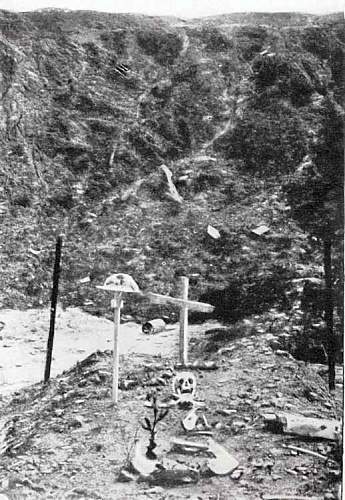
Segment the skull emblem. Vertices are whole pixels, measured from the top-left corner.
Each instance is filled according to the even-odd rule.
[[[178,397],[181,402],[192,402],[196,392],[196,380],[195,375],[191,372],[181,372],[176,375],[173,380],[173,390],[174,394]]]

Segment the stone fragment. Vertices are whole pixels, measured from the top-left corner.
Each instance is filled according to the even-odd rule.
[[[217,443],[211,438],[210,438],[208,442],[208,450],[216,457],[213,459],[208,459],[207,465],[211,472],[216,475],[226,475],[231,473],[237,468],[239,464],[237,460],[232,456],[228,453],[226,449]]]
[[[230,477],[232,477],[230,478],[236,480],[240,479],[243,474],[243,470],[239,469],[238,469],[233,472],[232,473]]]
[[[137,386],[138,384],[139,383],[135,380],[130,379],[126,379],[121,381],[119,386],[121,390],[129,390]]]
[[[119,474],[117,480],[120,482],[130,482],[134,480],[135,480],[135,475],[125,469],[122,469]]]
[[[84,418],[80,415],[74,415],[69,421],[69,426],[75,428],[79,428],[83,426],[85,422]]]
[[[219,414],[225,416],[232,416],[232,415],[237,413],[238,412],[234,409],[221,409],[216,412]]]
[[[131,460],[131,465],[134,471],[145,477],[150,475],[156,468],[158,463],[157,461],[148,459],[142,452],[142,446],[138,438],[135,443],[135,447],[133,457]]]
[[[148,478],[149,484],[162,485],[165,487],[168,486],[175,486],[192,484],[196,484],[199,480],[200,476],[198,471],[192,468],[179,466],[171,469],[160,468],[155,470]]]
[[[207,451],[209,448],[208,444],[202,442],[198,442],[180,439],[178,438],[173,438],[171,441],[173,448],[171,448],[177,451],[189,451],[187,452],[193,451],[197,452],[200,451]]]

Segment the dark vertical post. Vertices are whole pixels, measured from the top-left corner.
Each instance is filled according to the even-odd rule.
[[[327,330],[327,340],[329,383],[329,390],[335,390],[335,368],[336,346],[336,342],[333,325],[333,299],[332,266],[332,257],[331,253],[332,249],[332,244],[330,240],[326,239],[324,242],[324,262],[325,284],[325,305],[324,309],[325,313],[325,319]]]
[[[56,241],[55,258],[53,276],[53,285],[51,297],[50,324],[48,340],[47,345],[47,349],[45,370],[44,377],[44,383],[47,383],[49,381],[50,375],[52,356],[55,327],[56,308],[57,304],[58,290],[60,271],[60,265],[62,242],[62,237],[63,236],[59,235]]]

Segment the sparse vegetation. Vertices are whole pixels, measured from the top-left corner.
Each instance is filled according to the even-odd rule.
[[[51,253],[56,232],[65,232],[60,300],[65,305],[81,305],[94,314],[109,314],[94,286],[115,270],[131,273],[143,289],[175,294],[176,278],[182,274],[191,274],[191,297],[218,301],[216,316],[230,322],[277,305],[288,310],[290,280],[319,275],[320,255],[305,244],[304,233],[289,218],[289,209],[280,186],[283,177],[294,170],[310,152],[320,126],[322,101],[331,86],[340,104],[343,40],[338,19],[313,18],[314,26],[307,25],[308,17],[288,15],[235,15],[224,18],[221,29],[214,20],[191,27],[170,26],[170,21],[102,14],[47,12],[10,16],[3,12],[0,17],[2,30],[11,22],[11,45],[27,52],[19,73],[9,48],[1,44],[0,51],[8,69],[4,81],[9,83],[3,99],[4,119],[0,135],[2,150],[0,157],[0,203],[7,203],[1,226],[3,267],[0,300],[2,307],[33,307],[48,303],[50,293]],[[124,311],[140,320],[151,314],[168,314],[173,321],[177,313],[170,308],[128,301]],[[165,196],[164,179],[158,171],[160,163],[168,164],[184,204],[176,208]],[[264,222],[279,237],[252,239],[250,230]],[[206,233],[208,223],[220,230],[221,238],[216,242]],[[125,76],[115,70],[118,63],[129,67]],[[78,280],[90,274],[90,285],[79,286]],[[28,251],[29,247],[39,252],[34,258]],[[212,159],[200,161],[197,157],[208,156]],[[28,49],[27,35],[32,42]]]
[[[148,431],[150,433],[149,444],[147,448],[146,457],[150,459],[157,459],[157,456],[154,450],[157,446],[156,441],[157,427],[158,423],[164,419],[168,415],[169,409],[161,410],[159,408],[159,401],[157,395],[153,393],[148,396],[147,400],[152,403],[153,418],[151,421],[148,417],[144,417],[144,422],[142,425],[143,429]]]

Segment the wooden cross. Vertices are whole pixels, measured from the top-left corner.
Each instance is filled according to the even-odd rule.
[[[188,311],[191,310],[208,313],[214,311],[214,306],[210,305],[211,304],[201,302],[188,300],[188,295],[189,279],[184,276],[180,278],[181,298],[177,298],[149,292],[144,295],[153,303],[160,304],[170,304],[179,307],[180,311],[180,317],[179,354],[179,360],[180,364],[185,365],[188,363]]]
[[[191,310],[202,312],[212,312],[215,306],[205,303],[188,300],[188,291],[189,281],[187,277],[181,277],[181,298],[175,298],[150,292],[143,294],[131,276],[124,274],[115,274],[107,278],[103,286],[97,286],[97,288],[113,294],[112,304],[114,308],[114,332],[113,365],[112,398],[113,403],[117,405],[118,399],[119,361],[119,353],[118,342],[120,325],[121,309],[123,305],[122,299],[124,294],[129,293],[133,293],[148,298],[152,303],[161,304],[170,304],[179,307],[180,311],[179,359],[181,365],[186,365],[188,362],[188,311]]]
[[[97,286],[97,288],[113,294],[113,299],[110,304],[114,307],[114,333],[113,356],[113,369],[112,392],[112,400],[115,405],[118,401],[119,362],[119,348],[118,344],[121,313],[121,309],[123,304],[122,298],[125,293],[141,293],[138,286],[130,275],[126,274],[114,274],[107,278],[103,286]]]

